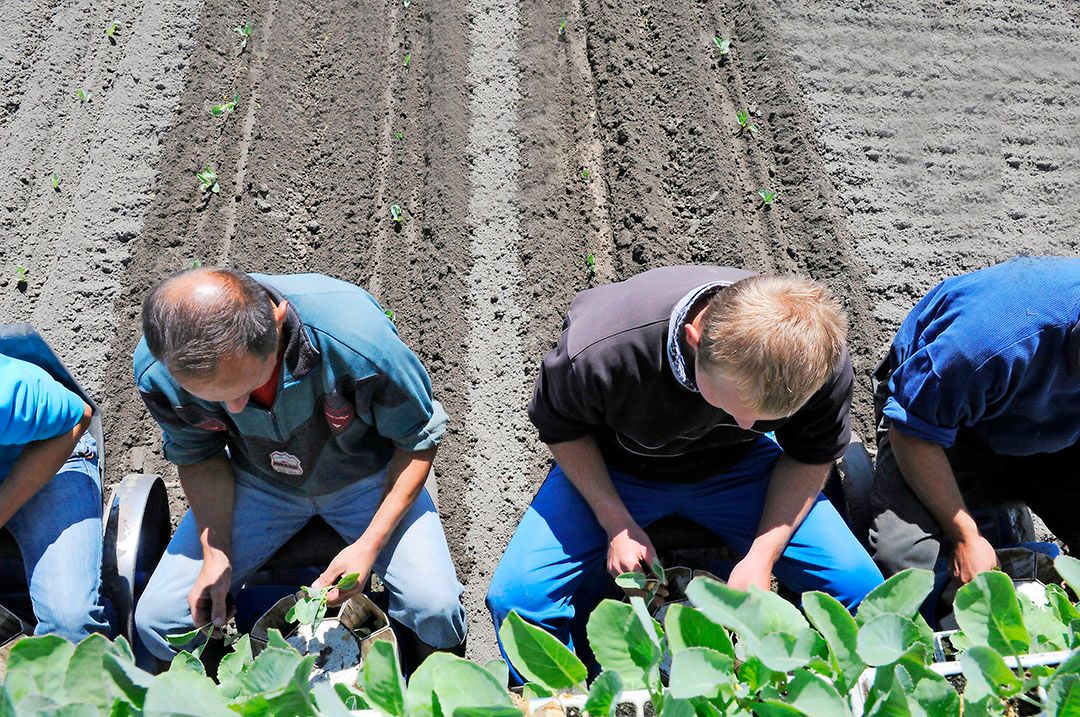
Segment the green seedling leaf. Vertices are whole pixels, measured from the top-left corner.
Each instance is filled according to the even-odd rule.
[[[364,689],[367,700],[386,714],[395,717],[402,717],[405,712],[405,682],[400,670],[394,645],[384,640],[379,640],[373,643],[363,666]]]
[[[1042,714],[1049,715],[1075,717],[1080,714],[1080,676],[1074,675],[1069,675],[1054,681],[1047,691],[1047,697],[1043,705],[1044,710]]]
[[[736,113],[737,120],[739,125],[744,128],[746,127],[749,119],[749,111],[741,110]]]
[[[192,642],[197,636],[213,626],[212,622],[182,633],[175,633],[166,635],[166,640],[171,646],[181,648]]]
[[[765,206],[771,206],[779,196],[779,191],[770,190],[763,188],[758,190],[758,194]]]
[[[313,686],[312,691],[319,710],[320,717],[351,717],[351,709],[362,709],[360,708],[350,708],[336,688],[341,687],[349,689],[345,684],[332,684],[328,682],[318,682]]]
[[[593,717],[613,717],[615,709],[622,694],[622,681],[617,672],[604,671],[593,682],[589,689],[588,696],[583,707],[584,711]]]
[[[729,54],[732,43],[732,39],[723,39],[719,36],[714,36],[713,41],[719,52],[722,57]]]
[[[975,646],[963,653],[960,657],[961,666],[967,681],[964,691],[965,698],[979,700],[988,695],[1004,699],[1018,694],[1022,686],[1022,682],[1006,664],[1003,658],[993,649],[983,646]]]
[[[394,311],[390,309],[385,309],[384,314],[393,324],[395,321],[395,315]]]
[[[958,589],[954,603],[954,613],[960,628],[973,644],[991,647],[1003,655],[1014,655],[1026,652],[1030,644],[1030,637],[1023,621],[1020,605],[1011,579],[1004,572],[988,571],[978,575],[970,582]]]
[[[67,666],[75,650],[74,644],[54,635],[23,638],[12,646],[7,662],[7,671],[4,683],[12,700],[17,704],[26,698],[35,695],[51,698],[62,693]]]
[[[237,108],[239,101],[239,94],[236,91],[231,98],[227,97],[223,97],[223,103],[211,105],[209,109],[210,113],[215,116],[219,116],[224,114],[233,112]]]
[[[360,577],[360,573],[354,572],[342,576],[335,585],[334,587],[343,592],[353,590],[358,585]]]
[[[126,702],[135,710],[142,710],[147,690],[153,682],[153,676],[135,666],[133,659],[126,656],[122,656],[112,653],[103,654],[102,662],[104,670]]]
[[[54,191],[59,192],[60,190],[60,179],[57,174],[54,173],[50,175],[50,179],[51,185]]]
[[[147,690],[143,710],[144,714],[155,717],[185,717],[189,716],[210,717],[236,717],[236,713],[229,709],[224,697],[220,694],[215,684],[206,676],[188,670],[168,671],[155,678]]]
[[[233,30],[240,38],[240,48],[241,52],[245,49],[251,36],[253,29],[253,24],[250,20],[245,23],[234,27]]]
[[[27,275],[29,270],[26,266],[17,265],[16,268],[16,281],[17,285],[27,285]]]
[[[412,60],[411,52],[409,52],[404,56],[403,67],[407,69],[410,67]]]
[[[808,628],[806,620],[796,607],[771,591],[753,589],[749,592],[736,590],[710,578],[698,577],[691,582],[687,589],[687,595],[693,604],[711,620],[735,632],[748,643],[747,647],[752,655],[755,651],[754,646],[770,634],[780,633],[795,637]]]
[[[643,573],[637,572],[629,572],[621,574],[615,578],[616,585],[620,588],[626,590],[639,590],[644,591],[646,588],[646,577]]]
[[[804,592],[803,599],[803,610],[809,620],[825,640],[829,648],[832,669],[840,690],[845,693],[853,686],[865,668],[865,662],[858,656],[857,647],[858,624],[845,607],[834,598],[822,592]]]
[[[504,708],[513,708],[513,704],[506,689],[484,668],[461,658],[454,657],[434,669],[434,691],[443,715],[455,715],[460,708],[500,708],[499,713],[502,716]]]
[[[673,655],[690,648],[696,647],[709,648],[732,658],[735,658],[735,650],[727,631],[719,625],[711,621],[700,611],[682,604],[677,603],[669,605],[665,618],[665,630],[669,646]]]
[[[437,715],[433,715],[433,708],[435,704],[434,683],[434,672],[437,667],[457,659],[454,655],[442,652],[435,652],[428,657],[410,677],[404,699],[404,706],[407,717],[441,717],[441,712]]]
[[[393,221],[399,223],[399,224],[403,222],[403,212],[401,207],[397,204],[391,204],[390,211],[391,217]]]
[[[195,174],[200,183],[200,190],[204,193],[209,192],[216,194],[220,192],[220,186],[218,182],[218,175],[211,165],[206,164],[203,169]]]
[[[714,698],[718,696],[724,686],[729,685],[734,681],[734,661],[732,657],[711,649],[702,647],[691,647],[674,654],[672,659],[668,691],[671,696],[682,699],[688,699],[697,697]]]
[[[1054,584],[1046,585],[1046,593],[1050,606],[1059,619],[1066,625],[1076,619],[1080,619],[1080,613],[1070,600],[1068,595],[1060,585]]]
[[[170,664],[169,671],[187,671],[202,675],[205,675],[205,668],[197,656],[191,652],[185,651],[181,651],[175,655]]]
[[[823,679],[805,670],[798,670],[793,676],[787,690],[787,702],[798,710],[800,714],[810,717],[835,717],[849,714],[847,703],[834,686]]]
[[[551,691],[570,690],[586,681],[587,668],[570,649],[548,632],[525,621],[515,611],[511,611],[500,627],[499,637],[509,660],[526,679],[540,684]]]
[[[696,717],[696,712],[693,704],[688,700],[673,698],[664,698],[663,705],[660,711],[660,717]]]
[[[558,26],[558,35],[560,38],[564,38],[566,34],[567,28],[567,20],[564,16],[561,20]]]
[[[483,666],[501,684],[505,685],[509,685],[509,667],[505,660],[500,658],[496,658],[485,662]]]
[[[522,717],[522,711],[516,707],[510,706],[498,706],[476,707],[463,706],[456,708],[453,712],[453,717]]]
[[[338,696],[349,710],[363,710],[371,708],[361,693],[344,684],[336,683],[333,687]]]
[[[817,633],[809,628],[804,628],[794,635],[781,632],[769,634],[759,641],[753,649],[764,665],[770,669],[779,672],[786,672],[806,666],[816,658],[823,658],[827,653],[826,644]]]
[[[398,141],[404,141],[405,137],[404,133],[400,130],[396,130],[398,131],[395,131],[395,136]]]
[[[77,645],[66,669],[63,686],[64,695],[68,702],[92,705],[100,711],[107,711],[113,701],[109,688],[111,683],[101,678],[104,670],[103,661],[106,654],[115,654],[122,658],[126,658],[123,648],[110,642],[107,638],[99,634],[91,634]]]
[[[883,614],[864,624],[859,631],[857,641],[857,654],[866,664],[877,667],[890,665],[901,659],[910,646],[921,639],[920,631],[913,621],[897,614]]]
[[[587,168],[582,168],[580,175],[583,181],[589,181],[591,177],[591,171]]]
[[[313,629],[318,626],[325,614],[327,607],[327,598],[330,588],[326,587],[318,589],[303,587],[304,596],[298,598],[294,605],[287,611],[285,618],[287,622],[295,622],[305,625],[311,625]]]
[[[907,569],[896,574],[872,590],[861,602],[856,614],[856,621],[861,625],[883,614],[896,614],[906,618],[913,618],[932,589],[933,585],[933,573],[927,570]]]
[[[654,558],[651,568],[653,574],[659,582],[660,584],[665,586],[668,585],[665,570],[659,559]]]
[[[105,26],[104,33],[110,40],[114,40],[116,35],[119,31],[121,27],[121,23],[115,20],[114,20]]]
[[[84,104],[90,101],[90,94],[86,89],[81,88],[76,91],[76,96],[79,101]]]
[[[639,689],[647,686],[647,681],[658,664],[661,656],[654,634],[650,635],[630,604],[604,599],[589,617],[587,625],[588,642],[602,669],[618,672],[626,689]]]
[[[1069,556],[1061,555],[1054,560],[1054,567],[1063,580],[1073,591],[1076,595],[1080,596],[1080,560]]]

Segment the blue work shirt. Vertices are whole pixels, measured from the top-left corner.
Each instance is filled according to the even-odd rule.
[[[55,438],[72,430],[83,417],[85,403],[81,398],[58,382],[45,370],[34,364],[0,354],[0,482],[6,477],[28,443]]]
[[[284,350],[278,388],[272,405],[266,409],[251,401],[238,413],[230,413],[223,403],[204,401],[185,391],[141,340],[134,356],[135,381],[150,413],[162,429],[164,456],[176,465],[188,465],[207,460],[228,447],[234,469],[290,493],[309,496],[323,495],[383,470],[396,448],[408,451],[428,450],[441,442],[448,419],[441,405],[433,398],[430,379],[417,357],[400,341],[395,327],[372,296],[359,287],[319,274],[269,276],[252,273],[274,302],[289,301],[283,328]]]
[[[1019,456],[1060,451],[1080,441],[1080,259],[1051,257],[1018,259],[943,281],[920,301],[902,323],[889,353],[892,370],[884,413],[897,428],[907,434],[948,448],[956,441],[958,432],[972,435],[996,454]]]

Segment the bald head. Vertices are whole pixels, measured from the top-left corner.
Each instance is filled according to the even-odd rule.
[[[217,371],[222,360],[248,355],[262,359],[275,352],[278,339],[275,306],[266,290],[245,273],[229,269],[197,268],[175,274],[153,288],[144,301],[142,314],[144,335],[151,353],[175,375],[209,377]]]

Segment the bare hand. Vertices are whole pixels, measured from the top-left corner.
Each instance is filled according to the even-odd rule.
[[[222,627],[229,617],[227,600],[232,577],[231,561],[223,551],[213,550],[204,557],[203,566],[188,596],[188,602],[194,626],[199,627],[211,622],[216,629]]]
[[[729,587],[740,590],[749,590],[752,585],[766,591],[771,589],[771,566],[759,560],[753,560],[747,557],[737,563],[732,570],[727,583]]]
[[[331,562],[327,568],[311,586],[316,589],[332,585],[342,576],[352,573],[358,573],[360,577],[355,587],[349,590],[331,589],[327,595],[329,605],[338,605],[354,595],[360,593],[367,582],[375,560],[377,553],[358,541],[344,548]]]
[[[610,539],[607,563],[608,572],[614,577],[627,572],[642,572],[649,573],[656,558],[656,551],[651,541],[645,532],[636,523],[632,523],[608,538]]]
[[[976,535],[971,538],[959,540],[954,547],[950,565],[951,572],[964,584],[970,582],[977,574],[998,567],[999,563],[995,549],[982,535]]]

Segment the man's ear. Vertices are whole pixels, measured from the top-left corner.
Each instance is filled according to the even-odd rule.
[[[279,330],[283,325],[287,312],[288,304],[287,300],[283,300],[274,306],[274,312],[275,322]]]
[[[696,351],[700,342],[702,334],[700,329],[692,323],[685,324],[685,339],[687,344],[691,350]]]

